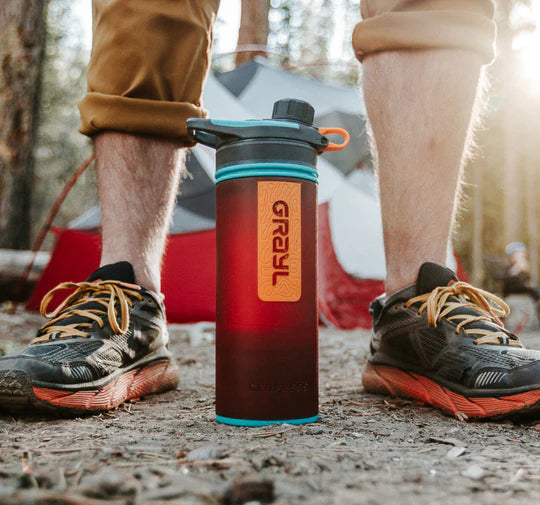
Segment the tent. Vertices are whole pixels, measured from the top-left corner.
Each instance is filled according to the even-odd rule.
[[[346,175],[360,166],[372,163],[365,119],[365,107],[359,88],[331,85],[312,78],[307,78],[272,66],[263,57],[256,57],[253,61],[228,72],[217,74],[219,80],[238,100],[241,105],[254,113],[256,117],[266,117],[269,111],[268,106],[283,97],[292,97],[308,101],[315,109],[315,124],[323,126],[332,126],[344,128],[351,134],[350,148],[334,153],[326,153],[321,155]]]
[[[328,161],[334,159],[320,157],[318,165],[319,175],[319,242],[319,265],[318,276],[320,317],[323,322],[341,328],[369,327],[370,321],[368,310],[370,301],[382,292],[385,273],[383,242],[379,203],[375,192],[355,187],[344,174],[348,169],[338,169]],[[163,266],[162,285],[169,322],[192,322],[204,320],[215,320],[215,235],[214,150],[198,145],[191,150],[186,162],[187,172],[180,188],[178,201],[175,207]],[[260,96],[259,103],[239,100],[223,84],[223,73],[219,79],[211,74],[205,85],[203,99],[211,117],[243,119],[262,117],[269,117],[274,99],[292,96],[311,101],[317,109],[317,90],[324,95],[322,110],[324,115],[341,113],[341,108],[354,96],[358,99],[356,90],[345,88],[341,91],[318,82],[306,84],[307,79],[276,69],[267,69],[265,65],[263,71],[273,72],[273,93]],[[36,310],[43,295],[59,283],[66,281],[82,281],[99,265],[100,247],[100,215],[97,206],[69,224],[67,229],[57,230],[58,239],[49,263],[27,305],[28,310]],[[362,135],[357,131],[350,131],[358,143]],[[283,75],[283,82],[279,84],[279,74]],[[252,111],[248,106],[257,108],[258,112]],[[343,101],[342,92],[349,97]],[[334,111],[330,102],[334,100]],[[259,71],[262,64],[257,62]],[[329,123],[324,126],[337,126]],[[349,102],[349,111],[353,109]]]

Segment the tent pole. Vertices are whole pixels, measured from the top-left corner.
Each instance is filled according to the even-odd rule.
[[[37,253],[40,249],[47,234],[50,229],[55,218],[58,213],[63,202],[79,178],[95,158],[95,154],[93,153],[85,160],[81,164],[68,180],[56,200],[53,204],[45,221],[41,228],[32,248],[32,253],[31,258],[23,274],[23,281],[27,280],[31,271],[37,255]]]

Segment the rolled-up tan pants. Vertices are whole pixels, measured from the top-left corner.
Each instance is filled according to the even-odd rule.
[[[109,130],[177,138],[191,146],[185,123],[187,118],[204,116],[205,112],[201,105],[202,88],[210,60],[212,29],[220,0],[93,0],[93,47],[88,72],[88,92],[79,105],[81,116],[80,132],[87,135]],[[360,62],[374,53],[389,51],[439,49],[459,49],[477,52],[487,64],[493,59],[495,31],[492,0],[362,0],[361,7],[363,20],[356,26],[353,35],[353,47]]]

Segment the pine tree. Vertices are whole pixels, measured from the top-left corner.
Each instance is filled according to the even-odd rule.
[[[43,79],[42,107],[36,149],[37,164],[34,182],[34,193],[32,209],[33,234],[40,227],[50,207],[64,186],[67,179],[81,162],[89,155],[91,148],[90,140],[78,132],[79,117],[77,102],[82,99],[86,91],[86,71],[89,54],[82,46],[80,40],[79,26],[73,21],[71,0],[50,0],[47,18],[47,39]],[[61,227],[97,202],[97,193],[95,185],[95,172],[90,168],[83,175],[62,206],[55,223]]]
[[[0,124],[0,247],[22,249],[29,247],[31,223],[30,210],[34,169],[34,147],[36,139],[40,101],[41,80],[45,45],[45,19],[47,3],[40,0],[3,0],[0,4],[0,59],[2,63],[0,67],[0,109],[2,113]]]

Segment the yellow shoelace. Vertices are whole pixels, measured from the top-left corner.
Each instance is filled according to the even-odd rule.
[[[465,333],[483,335],[474,341],[475,344],[506,344],[512,346],[522,347],[518,338],[505,330],[499,318],[504,318],[509,314],[510,310],[507,304],[501,299],[493,294],[463,282],[457,282],[449,286],[438,287],[431,292],[412,298],[406,302],[405,306],[409,307],[416,303],[421,303],[417,313],[422,314],[427,308],[427,317],[429,326],[434,327],[444,318],[450,321],[457,322],[456,329],[457,334],[466,325],[475,322],[486,322],[497,327],[501,331],[496,331],[480,328],[463,329]],[[454,310],[468,307],[479,313],[479,315],[463,314],[448,315]],[[450,300],[453,296],[456,300]]]
[[[107,280],[103,281],[74,283],[67,282],[60,284],[45,295],[40,306],[40,311],[43,316],[51,320],[42,327],[41,335],[33,339],[32,343],[47,341],[53,334],[57,334],[58,338],[78,336],[86,338],[90,336],[83,328],[91,328],[95,321],[101,329],[104,325],[103,315],[106,315],[109,323],[115,334],[121,334],[128,330],[130,320],[129,309],[133,304],[132,298],[142,300],[142,296],[138,291],[140,286],[118,281]],[[47,313],[47,308],[57,291],[76,288],[76,290],[69,296],[51,313]],[[86,322],[76,322],[69,324],[60,324],[64,319],[76,316],[90,320]],[[91,302],[96,303],[105,308],[77,308]],[[120,309],[120,320],[118,316],[116,306],[117,301]]]

